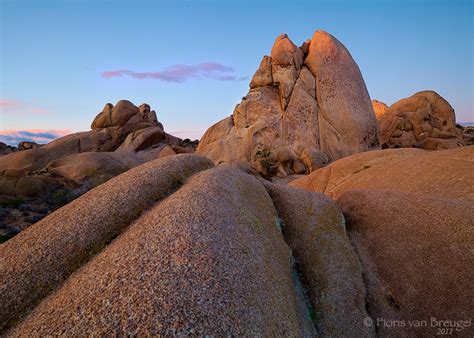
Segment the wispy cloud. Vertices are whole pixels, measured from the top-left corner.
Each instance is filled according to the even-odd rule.
[[[0,99],[0,108],[4,108],[15,107],[20,105],[22,104],[18,101],[5,99]]]
[[[136,79],[154,79],[169,82],[181,83],[191,79],[210,79],[222,81],[238,81],[243,79],[236,76],[233,68],[216,62],[207,62],[199,64],[191,65],[178,64],[169,67],[161,71],[149,72],[136,72],[128,69],[105,71],[102,73],[102,77],[107,78],[122,77],[127,76]]]
[[[15,100],[7,99],[0,99],[0,110],[2,113],[14,115],[54,115],[54,113],[48,110],[41,107],[36,106],[29,103]]]
[[[26,130],[10,130],[0,131],[0,142],[3,142],[7,144],[16,146],[19,142],[24,141],[28,141],[43,144],[47,143],[53,140],[71,133],[71,131],[67,129],[50,130],[38,129],[30,129]]]

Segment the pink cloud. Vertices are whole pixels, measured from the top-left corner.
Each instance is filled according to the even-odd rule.
[[[24,130],[10,130],[0,131],[0,141],[7,144],[16,146],[19,142],[23,141],[27,141],[34,142],[42,144],[47,143],[57,138],[67,135],[71,133],[71,131],[67,129],[55,129],[51,130],[39,129],[28,129]]]
[[[13,107],[21,105],[22,104],[18,101],[5,99],[0,99],[0,107],[5,107],[5,108],[9,107]]]
[[[136,79],[155,79],[168,82],[174,82],[181,83],[190,79],[211,79],[223,81],[232,81],[241,80],[235,76],[233,68],[219,63],[211,62],[207,62],[194,65],[189,65],[179,64],[168,67],[162,71],[152,72],[137,72],[125,69],[120,70],[104,71],[101,75],[105,78],[122,77],[127,76]]]
[[[54,115],[54,113],[46,109],[32,105],[28,103],[14,100],[6,99],[0,99],[0,109],[2,109],[2,112],[17,115]]]

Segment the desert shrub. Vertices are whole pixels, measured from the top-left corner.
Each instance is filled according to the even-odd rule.
[[[5,234],[0,234],[0,243],[4,243],[5,242],[9,239],[13,237],[15,235]]]
[[[14,197],[16,198],[11,198],[6,200],[0,201],[0,207],[7,207],[14,208],[18,208],[24,203],[24,199],[21,197]]]
[[[256,152],[255,157],[260,163],[262,167],[267,168],[265,169],[270,169],[273,163],[273,155],[270,149],[266,147],[263,147]]]
[[[53,192],[53,193],[51,197],[51,202],[58,208],[65,205],[70,202],[75,198],[75,195],[69,190],[64,188],[60,188]]]
[[[109,174],[103,174],[93,178],[91,181],[91,188],[94,188],[106,182],[116,176]]]

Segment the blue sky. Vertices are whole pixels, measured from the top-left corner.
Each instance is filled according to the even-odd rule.
[[[167,131],[182,137],[199,138],[209,125],[232,113],[234,107],[247,92],[249,80],[265,54],[269,54],[274,40],[280,33],[286,32],[297,46],[319,29],[326,30],[339,39],[349,50],[360,67],[371,97],[391,104],[420,90],[434,89],[455,107],[458,121],[474,121],[473,86],[474,73],[473,60],[473,1],[178,1],[135,1],[75,0],[51,1],[1,0],[1,41],[0,136],[12,130],[39,130],[44,133],[88,130],[92,120],[105,104],[124,98],[138,104],[145,102],[150,104]],[[180,82],[169,82],[176,74]]]

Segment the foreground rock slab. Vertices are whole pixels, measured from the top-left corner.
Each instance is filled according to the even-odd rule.
[[[474,292],[474,270],[470,267],[474,266],[474,207],[472,203],[453,199],[437,198],[424,194],[388,191],[360,191],[355,190],[344,193],[338,200],[346,217],[349,236],[362,262],[368,294],[368,311],[379,336],[434,336],[440,333],[440,328],[453,328],[453,333],[467,337],[474,333],[472,325],[472,296]],[[409,327],[408,322],[425,321],[425,325]],[[404,327],[391,325],[397,321],[406,323]],[[452,324],[443,324],[446,319]]]
[[[374,329],[364,325],[364,319],[368,317],[365,309],[366,299],[366,292],[362,277],[362,268],[347,236],[343,214],[337,204],[325,195],[280,185],[267,184],[267,188],[283,224],[283,234],[297,261],[297,266],[309,298],[313,306],[314,318],[319,335],[324,337],[361,336],[374,336]]]
[[[472,315],[473,273],[471,267],[474,263],[472,247],[474,240],[474,146],[460,148],[433,152],[416,149],[390,149],[357,154],[340,160],[304,178],[293,181],[291,185],[314,191],[320,191],[332,197],[341,207],[346,218],[348,234],[363,267],[363,278],[367,293],[367,312],[371,318],[367,322],[375,328],[378,336],[430,336],[438,334],[439,320],[450,320],[458,328],[455,332],[463,336],[472,336],[472,324],[468,324]],[[418,326],[410,326],[408,321],[426,321]],[[403,328],[395,323],[405,322]],[[432,318],[438,321],[433,323]]]
[[[315,334],[309,326],[305,328],[303,314],[295,295],[290,262],[290,252],[276,224],[277,215],[271,199],[258,180],[236,169],[221,167],[197,174],[180,189],[162,202],[155,205],[134,222],[128,229],[85,266],[70,277],[61,288],[40,303],[32,313],[10,333],[14,336],[67,334],[72,335],[183,335],[187,334],[208,335],[306,336]]]
[[[468,201],[474,201],[474,145],[455,149],[432,152],[415,149],[390,149],[357,154],[340,160],[305,177],[292,181],[289,185],[303,188],[308,190],[323,192],[337,200],[344,192],[352,190],[376,190],[410,192],[422,193],[448,199],[458,199]]]
[[[0,331],[14,322],[33,307],[43,298],[56,289],[68,276],[101,250],[147,208],[157,201],[165,197],[179,187],[189,177],[196,172],[212,167],[213,163],[203,157],[182,154],[153,161],[131,170],[90,191],[74,201],[53,213],[0,246],[0,282],[2,298],[0,305]]]

